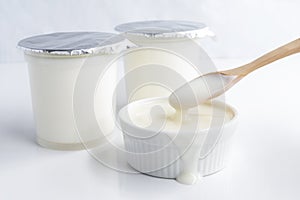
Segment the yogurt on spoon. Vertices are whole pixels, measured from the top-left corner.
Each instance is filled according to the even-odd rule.
[[[176,90],[170,95],[169,100],[170,105],[171,105],[178,110],[181,109],[185,110],[189,108],[194,107],[208,100],[216,97],[220,95],[230,88],[236,83],[244,77],[254,71],[275,61],[283,58],[300,52],[300,38],[295,40],[267,53],[253,61],[249,63],[239,67],[228,70],[222,71],[206,74],[195,79],[185,84]]]
[[[197,106],[208,100],[218,96],[224,93],[228,89],[236,82],[239,77],[235,75],[225,75],[218,72],[213,72],[215,73],[210,73],[199,77],[191,81],[186,83],[174,91],[169,97],[169,101],[170,105],[176,109],[177,111],[186,112],[187,109]]]

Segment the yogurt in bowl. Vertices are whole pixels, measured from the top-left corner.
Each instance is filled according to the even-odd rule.
[[[224,151],[216,153],[213,148],[219,142],[223,140],[222,135],[231,135],[235,130],[237,122],[237,113],[234,108],[220,101],[213,101],[202,104],[185,112],[176,111],[168,102],[168,98],[150,98],[133,102],[122,108],[119,113],[120,124],[123,132],[125,147],[127,154],[127,162],[136,170],[146,174],[158,177],[175,179],[179,182],[185,184],[194,184],[199,178],[205,175],[200,167],[202,156],[209,156],[200,154],[207,147],[208,143],[212,149],[208,152],[214,157],[210,160],[217,160],[224,157]]]

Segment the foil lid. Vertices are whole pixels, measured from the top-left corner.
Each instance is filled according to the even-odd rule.
[[[83,55],[90,54],[114,54],[122,52],[122,51],[135,46],[135,45],[123,37],[123,36],[111,33],[97,32],[58,32],[56,33],[46,34],[30,37],[22,40],[18,43],[18,47],[22,49],[27,53],[36,53],[56,55],[71,56]]]
[[[190,38],[199,38],[207,36],[214,36],[214,34],[205,24],[197,22],[187,21],[165,20],[156,20],[152,21],[143,21],[121,24],[115,27],[115,30],[121,32],[128,34],[147,37],[150,38],[181,38],[185,37]]]

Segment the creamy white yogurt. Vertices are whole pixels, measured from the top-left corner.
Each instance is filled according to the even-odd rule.
[[[174,108],[179,109],[187,109],[198,105],[225,92],[228,87],[234,80],[237,76],[231,76],[223,75],[217,72],[215,73],[210,73],[199,77],[183,85],[177,89],[171,94],[169,98],[169,102]]]
[[[140,101],[132,103],[127,106],[127,116],[124,116],[121,112],[121,119],[126,121],[126,123],[134,127],[143,128],[138,131],[133,131],[132,128],[130,133],[127,132],[131,137],[140,139],[144,142],[158,134],[163,134],[169,137],[175,147],[180,154],[181,168],[180,172],[176,177],[177,181],[184,184],[194,184],[200,176],[198,172],[198,166],[199,156],[204,142],[211,127],[217,126],[221,127],[226,123],[233,119],[234,115],[233,111],[223,104],[214,104],[210,103],[202,104],[187,111],[181,112],[176,111],[168,102],[168,98],[158,98],[147,101]],[[146,130],[144,132],[140,130]]]

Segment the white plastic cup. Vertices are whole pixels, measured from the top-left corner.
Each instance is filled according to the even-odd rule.
[[[108,67],[108,63],[116,57],[123,47],[126,49],[127,45],[122,45],[122,40],[118,41],[120,44],[106,42],[115,34],[104,33],[82,32],[84,33],[76,32],[74,33],[57,33],[29,38],[29,45],[44,46],[48,48],[52,38],[54,44],[61,48],[53,52],[47,50],[32,48],[25,42],[20,41],[19,46],[24,49],[25,59],[28,64],[33,108],[36,126],[36,141],[42,146],[47,148],[63,150],[74,150],[94,147],[106,141],[105,138],[111,134],[115,126],[114,120],[115,102],[114,89],[116,84],[118,63],[113,63]],[[65,45],[76,46],[71,55],[69,48],[64,49]],[[93,46],[87,46],[88,50],[82,48],[85,43]],[[69,39],[70,36],[75,37],[71,41]],[[46,38],[48,40],[40,42]]]
[[[85,63],[87,57],[67,57],[47,56],[24,54],[28,65],[32,97],[32,102],[36,125],[37,141],[40,145],[49,148],[67,150],[84,149],[83,143],[87,146],[94,146],[100,143],[104,136],[111,133],[114,127],[114,123],[113,119],[110,115],[110,107],[105,106],[112,101],[112,94],[111,90],[114,86],[116,78],[116,73],[110,73],[110,80],[106,82],[107,87],[105,91],[100,91],[108,95],[105,97],[98,94],[97,98],[104,98],[108,100],[104,104],[98,106],[101,108],[94,111],[101,117],[101,123],[104,123],[107,127],[103,136],[99,136],[95,129],[93,130],[88,118],[80,124],[86,124],[87,130],[81,137],[85,141],[81,141],[77,131],[76,122],[74,118],[73,101],[73,93],[77,76],[81,68]],[[92,76],[94,70],[101,65],[101,60],[108,55],[99,55],[93,57],[94,63],[90,63],[90,72]],[[83,109],[88,105],[82,105]]]
[[[134,49],[131,53],[124,55],[124,62],[125,74],[132,72],[136,74],[134,79],[126,79],[127,97],[129,102],[146,98],[167,96],[171,94],[171,89],[178,87],[186,82],[191,80],[204,73],[211,71],[214,65],[205,52],[199,45],[202,38],[213,35],[213,33],[203,24],[195,22],[181,21],[170,21],[151,21],[135,22],[118,25],[115,29],[118,31],[123,32],[125,37],[139,47],[139,49]],[[157,83],[146,83],[142,86],[137,88],[136,79],[142,80],[161,80],[162,83],[166,79],[176,79],[170,75],[170,71],[176,73],[180,80],[183,80],[171,85],[174,88],[169,88]],[[168,70],[162,70],[155,73],[143,72],[143,70],[139,71],[137,69],[145,65],[149,66],[160,65]]]

